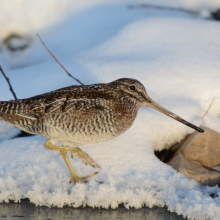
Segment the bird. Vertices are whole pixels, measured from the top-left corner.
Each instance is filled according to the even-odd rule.
[[[148,95],[143,84],[136,79],[128,78],[121,78],[109,83],[105,83],[86,85],[75,85],[63,88],[47,93],[24,99],[5,101],[0,101],[0,119],[9,123],[28,133],[42,136],[48,139],[44,144],[47,149],[59,151],[69,170],[71,178],[69,182],[79,183],[85,183],[99,172],[95,172],[90,175],[81,177],[75,172],[67,155],[69,150],[72,158],[74,154],[79,157],[84,164],[89,165],[95,168],[100,168],[100,165],[93,160],[88,154],[80,149],[80,146],[86,144],[92,144],[109,141],[122,134],[131,127],[136,117],[140,107],[148,106],[194,129],[199,132],[204,132],[202,129],[186,121],[180,117],[157,104]],[[56,145],[57,142],[62,143],[62,146]]]

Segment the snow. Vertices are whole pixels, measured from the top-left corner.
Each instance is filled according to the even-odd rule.
[[[1,43],[0,63],[9,78],[18,97],[22,99],[63,87],[75,84],[54,61],[41,44],[35,35],[36,31],[40,34],[46,44],[63,65],[77,78],[86,84],[109,82],[122,77],[129,77],[138,79],[144,84],[149,96],[156,102],[194,124],[198,126],[204,125],[220,132],[219,110],[220,106],[219,92],[220,74],[219,50],[220,42],[218,37],[220,33],[218,22],[180,12],[162,11],[146,9],[128,9],[128,4],[137,4],[142,1],[123,1],[119,3],[115,1],[84,1],[80,3],[73,1],[47,1],[39,18],[38,13],[41,9],[42,1],[32,1],[31,5],[26,0],[19,1],[11,8],[6,0],[1,5],[1,23],[0,42],[9,34],[16,31],[32,38],[31,46],[25,51],[11,52]],[[71,159],[72,164],[78,174],[82,176],[98,171],[98,175],[86,184],[69,184],[69,172],[58,151],[48,151],[43,145],[46,139],[38,136],[5,140],[14,136],[19,130],[3,122],[0,123],[0,150],[0,202],[12,199],[18,201],[23,198],[29,198],[34,204],[61,207],[65,205],[76,207],[88,205],[92,207],[116,208],[123,203],[127,208],[131,207],[140,208],[144,205],[151,207],[156,206],[167,206],[169,210],[191,218],[202,218],[217,219],[220,213],[219,187],[203,187],[194,181],[177,172],[156,158],[153,151],[167,148],[180,141],[193,130],[149,108],[141,108],[133,126],[121,136],[105,143],[81,146],[97,163],[101,165],[101,169],[94,169],[85,165],[77,158]],[[174,3],[166,0],[166,5],[174,5],[197,10],[214,9],[220,6],[219,1],[181,1]],[[6,82],[0,74],[0,100],[8,100],[13,99]],[[215,95],[215,101],[205,119],[201,118]],[[216,194],[215,198],[210,197],[210,194]],[[156,1],[160,4],[165,1]]]

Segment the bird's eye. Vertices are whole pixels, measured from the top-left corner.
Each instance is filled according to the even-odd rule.
[[[130,85],[130,90],[135,90],[135,86],[133,84],[131,87]]]

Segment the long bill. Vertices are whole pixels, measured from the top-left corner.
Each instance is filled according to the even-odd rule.
[[[160,112],[180,122],[190,127],[199,132],[203,132],[205,131],[200,128],[188,122],[177,115],[162,107],[155,102],[150,98],[148,96],[147,105],[147,106],[151,107]]]

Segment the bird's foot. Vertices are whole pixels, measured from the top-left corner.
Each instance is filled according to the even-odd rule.
[[[95,168],[101,168],[99,164],[94,161],[89,155],[80,149],[81,148],[76,147],[75,150],[75,152],[74,153],[78,156],[85,165],[89,165]],[[73,159],[73,154],[72,156],[73,151],[72,153],[71,151],[71,156]]]
[[[87,183],[89,179],[97,175],[99,173],[97,172],[96,172],[92,174],[84,177],[80,177],[74,174],[71,175],[69,182],[72,183],[70,182],[79,183]]]

